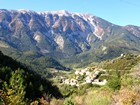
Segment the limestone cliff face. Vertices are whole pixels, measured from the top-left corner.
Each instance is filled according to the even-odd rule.
[[[99,51],[103,51],[101,46],[105,46],[106,48],[107,49],[113,46],[113,47],[117,44],[122,47],[128,47],[134,44],[135,43],[138,45],[137,41],[139,41],[140,41],[139,37],[140,29],[139,27],[130,26],[124,27],[118,26],[93,15],[89,14],[72,13],[67,11],[61,10],[62,11],[44,12],[36,12],[28,10],[7,10],[1,9],[0,12],[0,39],[1,43],[6,43],[11,47],[18,50],[26,52],[27,51],[33,51],[31,50],[47,55],[52,55],[59,56],[56,54],[60,54],[62,58],[63,57],[70,57],[74,55],[89,51],[98,52],[97,50],[102,49]],[[128,40],[126,40],[127,38],[131,40],[133,38],[136,42],[130,44]],[[123,46],[123,45],[127,45],[128,46]],[[2,44],[0,45],[4,45],[6,44]],[[111,44],[114,43],[115,45]]]

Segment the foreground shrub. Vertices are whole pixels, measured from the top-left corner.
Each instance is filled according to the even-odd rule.
[[[64,101],[64,100],[57,99],[53,98],[50,103],[50,105],[63,105]]]
[[[115,90],[119,90],[121,86],[121,79],[120,74],[118,70],[114,71],[112,71],[111,78],[110,76],[109,80],[107,84],[109,87],[110,88],[114,90],[115,92]]]
[[[123,88],[125,89],[122,89],[119,91],[119,95],[118,93],[112,98],[114,98],[113,101],[114,99],[113,104],[117,105],[115,104],[122,105],[140,105],[140,94],[137,93],[129,89]]]
[[[112,97],[112,92],[106,88],[104,89],[99,89],[97,92],[96,90],[93,92],[89,93],[89,95],[85,96],[85,105],[110,105],[110,104],[112,100],[111,95]]]
[[[72,94],[76,92],[77,88],[77,87],[72,86],[63,84],[62,86],[61,84],[60,90],[64,97],[65,96],[68,97],[66,96],[71,96]]]
[[[72,99],[70,98],[66,98],[64,102],[64,105],[76,105]]]

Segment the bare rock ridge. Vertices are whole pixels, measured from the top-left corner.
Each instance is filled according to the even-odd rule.
[[[8,49],[9,48],[15,51],[26,52],[32,51],[37,52],[41,54],[53,57],[57,59],[64,58],[70,58],[77,55],[86,53],[91,56],[100,56],[101,58],[105,58],[117,56],[123,53],[140,53],[140,27],[132,26],[118,26],[96,16],[89,14],[72,13],[64,10],[49,12],[48,11],[42,12],[37,12],[29,10],[9,10],[1,9],[0,12],[0,46],[2,50]],[[6,46],[5,48],[2,46]]]

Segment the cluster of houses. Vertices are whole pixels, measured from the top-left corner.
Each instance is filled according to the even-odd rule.
[[[88,69],[90,68],[86,68],[82,70],[77,70],[76,69],[74,78],[68,79],[64,77],[61,77],[61,81],[64,85],[65,84],[73,86],[77,86],[77,87],[84,84],[90,83],[90,84],[105,85],[107,82],[107,80],[105,79],[101,81],[101,80],[97,78],[101,75],[102,75],[102,72],[106,72],[106,71],[102,69],[96,68],[93,70]]]

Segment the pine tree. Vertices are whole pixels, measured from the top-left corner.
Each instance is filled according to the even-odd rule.
[[[12,72],[11,77],[9,82],[9,86],[5,81],[4,86],[6,93],[7,91],[8,96],[7,96],[10,101],[11,104],[9,105],[25,105],[24,98],[25,94],[25,90],[24,81],[23,74],[24,74],[23,70],[19,69],[17,70]]]

